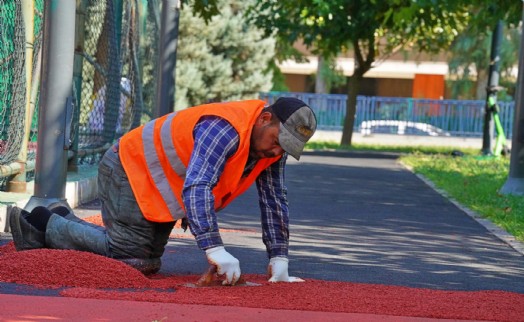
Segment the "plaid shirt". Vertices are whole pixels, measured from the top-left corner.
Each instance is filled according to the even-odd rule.
[[[196,126],[193,132],[195,144],[188,167],[182,195],[191,232],[195,237],[200,250],[223,245],[214,208],[214,196],[212,192],[218,181],[227,161],[238,150],[239,137],[235,129],[226,121],[220,117],[208,116],[202,118]],[[256,180],[256,184],[259,196],[259,203],[261,211],[262,238],[267,250],[269,257],[282,256],[288,256],[288,243],[289,237],[288,224],[289,220],[288,213],[287,191],[284,182],[284,168],[288,154],[284,154],[282,158],[263,171]],[[255,167],[256,161],[249,158],[244,171],[245,176]]]

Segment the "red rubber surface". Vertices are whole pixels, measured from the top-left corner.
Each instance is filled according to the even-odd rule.
[[[59,293],[63,297],[101,300],[122,300],[137,306],[146,304],[153,310],[163,311],[163,303],[198,305],[225,306],[220,310],[241,312],[240,308],[254,308],[256,312],[264,312],[268,314],[286,314],[277,310],[288,310],[297,315],[299,310],[329,313],[356,313],[378,315],[451,319],[505,321],[524,321],[524,294],[498,291],[444,291],[393,286],[314,280],[309,279],[302,283],[268,283],[264,275],[242,275],[247,281],[262,284],[251,287],[244,286],[196,288],[185,285],[197,282],[199,276],[169,276],[157,275],[147,278],[134,269],[115,260],[89,253],[76,251],[43,249],[15,252],[12,242],[0,247],[0,282],[5,282],[32,285],[44,288],[67,287]],[[107,310],[117,310],[123,314],[130,312],[111,301],[103,301],[95,303],[107,303]],[[36,306],[20,303],[18,313],[36,311]],[[1,295],[2,307],[6,308],[4,300],[11,302],[13,295]],[[67,300],[63,298],[49,297],[44,300],[53,303]],[[70,314],[70,305],[62,305],[63,314]],[[8,313],[3,308],[0,317]],[[23,298],[32,301],[36,297]],[[203,306],[207,311],[209,306]]]
[[[357,321],[368,322],[417,322],[428,321],[432,319],[349,313],[335,313],[287,310],[279,310],[238,307],[221,307],[201,305],[191,305],[139,302],[116,300],[104,300],[11,295],[0,295],[0,301],[2,308],[0,315],[0,321],[112,321],[203,321],[215,321],[284,322],[295,321],[324,322],[328,321],[337,322]],[[447,320],[437,320],[442,322]]]

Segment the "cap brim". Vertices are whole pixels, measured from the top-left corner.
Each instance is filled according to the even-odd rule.
[[[306,142],[302,142],[301,140],[297,138],[290,132],[289,132],[283,124],[280,124],[279,139],[279,143],[283,150],[289,154],[297,160],[299,160],[305,146]]]

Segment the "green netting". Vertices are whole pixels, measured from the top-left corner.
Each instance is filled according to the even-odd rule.
[[[99,156],[95,151],[104,152],[103,148],[128,131],[144,122],[143,117],[151,114],[156,88],[154,77],[158,52],[158,37],[147,37],[147,32],[158,32],[158,23],[155,19],[159,9],[156,1],[133,0],[121,1],[92,0],[87,4],[84,28],[83,62],[81,84],[78,118],[79,131],[77,150],[82,151],[93,151],[93,153],[84,153],[79,162],[91,162]]]
[[[155,74],[158,60],[158,38],[159,26],[159,0],[77,0],[76,27],[80,36],[75,45],[75,64],[73,93],[75,109],[73,119],[70,164],[95,163],[110,143],[126,132],[151,118],[156,90]],[[8,166],[17,160],[23,147],[27,146],[27,161],[34,161],[36,156],[40,73],[38,63],[41,59],[43,15],[45,0],[34,0],[34,40],[32,44],[25,39],[25,29],[20,0],[10,1],[0,1],[0,166]],[[25,45],[33,46],[33,60],[32,75],[35,92],[27,93],[25,74]],[[32,121],[27,143],[24,124],[27,113],[32,113]],[[0,172],[0,190],[5,190],[5,183],[13,175]],[[31,98],[31,104],[26,104],[27,97]]]
[[[20,151],[23,140],[24,132],[25,102],[24,43],[24,32],[23,21],[19,1],[0,2],[0,113],[0,165],[7,164],[16,160]]]
[[[0,2],[0,166],[8,165],[15,161],[30,162],[36,159],[36,147],[38,120],[38,80],[35,81],[34,93],[30,94],[32,104],[28,104],[27,97],[28,85],[26,80],[25,67],[26,48],[33,50],[33,64],[31,68],[33,77],[38,72],[37,67],[41,54],[40,53],[42,34],[43,0],[34,0],[33,20],[25,22],[22,14],[21,1]],[[32,40],[25,39],[25,23],[32,23],[34,36]],[[25,128],[25,119],[29,112],[32,121],[26,139]],[[11,175],[0,177],[0,189],[4,190],[6,182]],[[32,179],[32,171],[25,175],[27,179]]]

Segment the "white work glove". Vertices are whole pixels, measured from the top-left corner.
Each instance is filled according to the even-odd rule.
[[[222,284],[225,285],[235,285],[238,280],[239,280],[241,273],[239,264],[239,260],[226,251],[223,246],[219,246],[205,250],[208,262],[212,265],[216,266],[218,275],[225,275],[225,279]]]
[[[268,267],[268,274],[270,277],[269,282],[304,282],[303,278],[293,277],[288,275],[288,265],[289,261],[288,258],[282,257],[274,257],[270,259]]]

